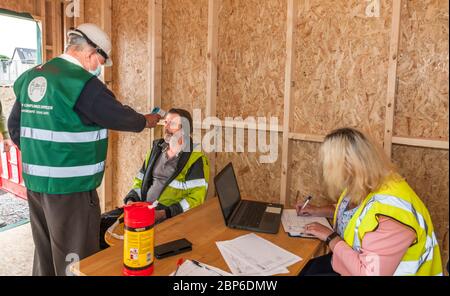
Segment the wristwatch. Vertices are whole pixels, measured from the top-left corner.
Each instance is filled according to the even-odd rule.
[[[328,246],[329,244],[334,238],[339,236],[338,233],[334,232],[332,233],[326,238],[325,242]]]

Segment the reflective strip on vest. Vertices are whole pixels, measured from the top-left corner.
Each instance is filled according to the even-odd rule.
[[[62,143],[82,143],[93,142],[101,140],[108,138],[108,130],[104,129],[98,131],[86,132],[75,133],[69,132],[57,132],[49,130],[38,129],[25,127],[21,127],[21,137],[26,138],[37,140],[53,142]]]
[[[105,165],[105,161],[92,165],[81,166],[71,167],[53,167],[34,165],[23,163],[23,171],[27,174],[33,176],[41,177],[58,178],[67,178],[80,177],[91,176],[103,172]]]
[[[379,203],[399,208],[406,211],[411,212],[416,218],[420,225],[425,231],[425,233],[428,233],[428,226],[425,221],[421,214],[417,213],[415,209],[413,208],[412,204],[406,201],[396,197],[388,195],[375,195],[367,203],[364,209],[361,213],[356,222],[354,233],[354,247],[358,252],[361,247],[361,242],[360,242],[358,233],[359,227],[362,221],[374,203],[375,202],[379,202]]]
[[[427,235],[425,250],[420,259],[416,261],[402,261],[397,268],[393,276],[402,276],[415,275],[419,269],[424,263],[433,259],[434,251],[435,246],[438,244],[434,231],[431,237]]]
[[[413,214],[421,227],[427,235],[424,253],[418,261],[402,261],[397,268],[394,275],[415,275],[419,269],[425,262],[433,259],[434,248],[438,244],[434,231],[430,237],[428,234],[428,226],[422,215],[415,210],[411,203],[396,197],[388,195],[375,195],[368,202],[358,218],[356,222],[354,233],[354,241],[353,248],[359,252],[361,248],[361,243],[358,232],[361,223],[367,213],[376,201],[377,202],[394,207],[396,207],[409,212]]]
[[[185,212],[189,210],[190,208],[190,206],[186,199],[182,199],[184,200],[180,201],[180,204],[183,210],[183,212]]]
[[[140,199],[141,197],[141,188],[134,188],[133,190],[139,197]]]
[[[141,172],[140,171],[136,177],[136,179],[140,180],[141,181],[142,181],[144,177],[144,173]]]
[[[176,181],[178,180],[173,180],[168,186],[176,189],[183,190],[191,189],[199,187],[208,187],[208,184],[205,179],[195,179],[197,180],[192,180],[184,182]]]

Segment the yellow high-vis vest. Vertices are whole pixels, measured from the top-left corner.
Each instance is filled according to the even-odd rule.
[[[394,274],[396,276],[418,275],[425,276],[429,276],[442,275],[442,268],[441,257],[431,218],[427,209],[423,203],[406,181],[402,180],[391,180],[384,185],[380,190],[370,193],[363,201],[346,227],[344,233],[344,241],[356,251],[360,251],[362,242],[366,233],[374,231],[378,226],[378,215],[389,217],[409,227],[415,231],[416,235],[416,240],[408,249],[401,261]],[[337,210],[340,204],[346,195],[346,191],[344,191],[339,199],[334,216],[334,225],[336,225],[337,215]]]

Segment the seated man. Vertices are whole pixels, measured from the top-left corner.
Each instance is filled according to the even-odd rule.
[[[182,109],[171,109],[166,116],[164,131],[164,139],[154,140],[152,149],[147,155],[142,168],[134,179],[133,188],[124,199],[124,203],[129,204],[133,202],[145,201],[157,204],[155,215],[155,222],[158,223],[182,213],[203,203],[207,194],[209,175],[209,165],[207,157],[201,152],[194,152],[191,136],[193,129],[192,115],[187,111]]]

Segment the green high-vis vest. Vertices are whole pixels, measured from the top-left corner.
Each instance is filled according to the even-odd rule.
[[[86,84],[93,76],[83,68],[61,58],[55,58],[45,64],[34,68],[21,75],[14,85],[14,91],[21,104],[21,146],[23,169],[23,177],[27,188],[33,192],[52,194],[65,194],[89,191],[95,189],[101,184],[103,176],[108,142],[108,131],[98,126],[90,126],[84,125],[73,108]]]

